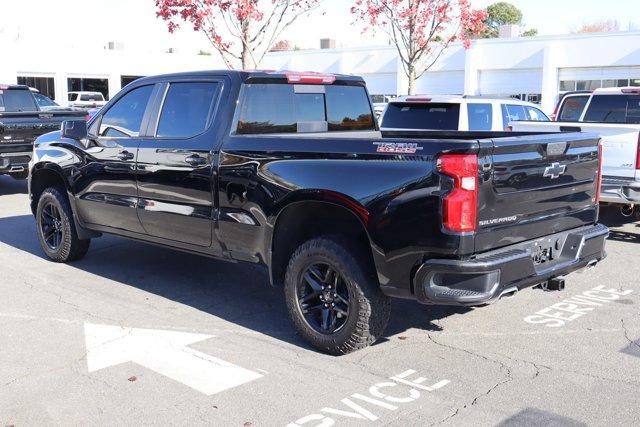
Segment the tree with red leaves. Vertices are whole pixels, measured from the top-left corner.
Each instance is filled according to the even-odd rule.
[[[173,33],[184,23],[190,24],[194,31],[202,31],[213,46],[220,54],[229,68],[233,68],[234,63],[240,63],[243,69],[256,68],[265,55],[288,27],[298,18],[316,8],[322,0],[156,0],[157,16],[167,22],[169,32]]]
[[[471,43],[470,38],[482,32],[485,27],[484,22],[487,16],[485,11],[472,9],[469,0],[355,0],[355,5],[350,9],[357,19],[366,25],[365,31],[379,29],[386,33],[397,49],[405,73],[408,79],[408,94],[414,94],[416,80],[432,67],[442,54],[453,42],[461,41],[465,49],[469,48]]]

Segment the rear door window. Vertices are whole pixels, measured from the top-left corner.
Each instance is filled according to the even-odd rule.
[[[549,119],[540,109],[533,107],[529,106],[525,106],[525,110],[529,121],[549,121]]]
[[[243,84],[240,106],[236,113],[236,134],[258,134],[369,130],[375,130],[373,115],[365,88],[361,86],[323,85],[298,85],[270,83]]]
[[[180,82],[171,83],[167,91],[158,123],[156,137],[180,137],[187,138],[200,134],[206,130],[218,89],[218,82]]]
[[[583,112],[584,108],[588,101],[590,95],[584,95],[580,96],[569,96],[565,98],[560,108],[560,111],[558,112],[557,121],[572,122],[579,121],[580,118]]]
[[[114,104],[109,109],[102,117],[99,130],[99,136],[113,138],[124,138],[137,137],[141,131],[141,127],[144,115],[153,87],[152,85],[138,87],[127,93]]]
[[[469,129],[471,131],[490,131],[492,128],[492,105],[490,104],[469,103],[467,106]]]
[[[511,121],[524,121],[528,120],[527,114],[523,105],[509,104],[503,104],[502,109],[503,107],[503,117],[505,117],[505,127]]]
[[[389,103],[383,118],[381,127],[385,128],[394,129],[451,130],[458,130],[459,125],[460,103]]]
[[[7,90],[0,90],[0,112],[15,112],[34,111],[38,111],[34,98],[29,90],[15,90],[9,89]]]

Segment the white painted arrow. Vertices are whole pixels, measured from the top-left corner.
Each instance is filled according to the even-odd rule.
[[[128,362],[136,363],[208,395],[214,394],[260,378],[262,375],[198,351],[185,347],[191,344],[211,338],[210,335],[160,330],[125,328],[117,326],[84,323],[88,371],[90,372]]]

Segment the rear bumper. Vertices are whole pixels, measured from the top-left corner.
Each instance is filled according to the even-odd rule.
[[[640,181],[630,178],[621,178],[604,176],[602,180],[600,199],[603,202],[622,204],[629,204],[640,203]]]
[[[30,160],[32,156],[32,151],[22,152],[0,153],[0,174],[14,173],[18,173],[23,172],[28,170]]]
[[[609,231],[606,226],[598,224],[563,232],[482,254],[469,260],[433,259],[427,261],[417,270],[413,282],[416,297],[420,303],[430,304],[463,305],[472,306],[491,302],[521,289],[546,282],[551,279],[594,265],[606,256],[604,247]],[[546,253],[540,249],[547,249]],[[544,262],[539,261],[546,258]]]

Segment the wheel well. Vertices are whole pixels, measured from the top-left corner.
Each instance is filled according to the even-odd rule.
[[[355,214],[346,208],[330,202],[309,201],[295,203],[285,209],[279,216],[274,231],[272,242],[271,275],[273,284],[281,285],[284,281],[287,266],[291,256],[300,245],[313,238],[330,235],[342,237],[351,245],[350,249],[356,251],[356,255],[369,264],[372,269],[374,268],[373,256],[371,252],[370,243],[367,233],[362,223]]]
[[[35,214],[40,196],[45,189],[51,187],[58,187],[64,190],[66,195],[66,187],[63,178],[56,172],[49,169],[41,169],[32,174],[30,187],[31,197],[31,211]]]

